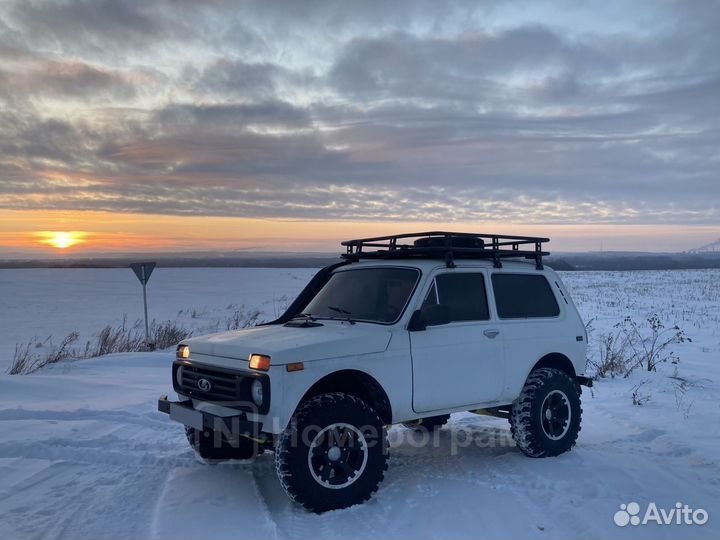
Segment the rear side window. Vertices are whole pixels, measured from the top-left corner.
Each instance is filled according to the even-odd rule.
[[[548,282],[544,276],[527,274],[496,274],[492,274],[492,284],[499,317],[503,319],[555,317],[559,315],[559,306]]]
[[[478,273],[454,273],[452,274],[441,274],[437,276],[425,300],[424,305],[440,304],[448,307],[451,322],[459,321],[488,320],[489,314],[483,275]]]

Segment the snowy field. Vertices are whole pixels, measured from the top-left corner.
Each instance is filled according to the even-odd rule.
[[[420,449],[404,427],[392,427],[390,466],[378,495],[364,505],[316,516],[290,504],[275,477],[271,454],[262,455],[254,464],[229,463],[211,467],[199,462],[187,445],[180,427],[155,411],[157,396],[168,392],[171,352],[121,354],[58,364],[27,376],[0,376],[0,538],[608,538],[718,538],[720,532],[720,271],[672,271],[664,272],[592,272],[563,274],[585,320],[591,322],[590,359],[598,361],[601,340],[629,315],[640,325],[653,313],[668,327],[678,324],[693,341],[670,346],[680,361],[661,363],[654,374],[636,370],[629,378],[605,378],[583,392],[583,428],[574,451],[556,458],[527,459],[513,446],[507,421],[467,413],[455,415],[433,443]],[[51,336],[56,340],[75,330],[88,340],[104,326],[141,317],[141,289],[130,270],[0,270],[0,373],[9,366],[16,343]],[[198,333],[224,328],[235,313],[259,310],[261,320],[278,315],[314,272],[309,269],[157,269],[149,285],[150,315],[159,320],[173,320]],[[705,525],[615,525],[612,518],[620,506],[632,502],[670,510],[679,502],[707,512],[709,519]]]
[[[71,332],[79,331],[81,341],[90,339],[106,325],[119,326],[125,317],[130,325],[143,317],[142,288],[133,272],[129,269],[52,269],[0,270],[0,296],[3,308],[0,312],[0,371],[4,372],[12,359],[16,344],[36,339],[43,340],[51,336],[56,343]],[[312,269],[204,268],[195,269],[159,268],[153,272],[148,285],[149,319],[177,321],[179,325],[199,333],[207,333],[224,330],[226,321],[238,312],[244,313],[259,310],[261,319],[270,320],[280,314],[316,271]]]

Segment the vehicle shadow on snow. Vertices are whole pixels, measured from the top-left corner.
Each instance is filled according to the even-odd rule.
[[[389,431],[390,455],[389,467],[385,474],[385,479],[375,496],[368,503],[319,515],[314,514],[291,502],[285,494],[275,474],[273,456],[269,452],[256,460],[251,469],[260,494],[280,537],[307,538],[339,537],[336,516],[342,518],[343,530],[352,531],[351,537],[377,537],[378,522],[388,523],[389,528],[382,529],[389,534],[400,525],[396,521],[398,506],[396,500],[403,501],[411,507],[430,497],[449,495],[443,492],[456,490],[455,480],[473,482],[468,477],[468,467],[474,467],[473,462],[492,462],[497,466],[497,458],[509,457],[512,464],[520,453],[513,441],[506,421],[467,415],[453,420],[449,425],[428,434],[397,425]],[[425,488],[432,484],[432,493]],[[443,479],[441,484],[433,479]],[[333,520],[326,519],[332,514]]]
[[[475,415],[459,417],[441,429],[430,431],[397,427],[391,430],[388,435],[391,448],[391,454],[395,457],[405,457],[411,459],[435,459],[455,456],[468,457],[476,454],[485,457],[517,452],[515,443],[512,438],[508,424],[505,420],[484,418]]]
[[[456,419],[442,428],[431,432],[407,428],[403,426],[395,426],[388,431],[388,439],[390,450],[390,464],[385,476],[386,480],[392,476],[393,480],[402,481],[402,469],[406,467],[424,467],[426,462],[428,467],[427,473],[437,469],[441,464],[470,459],[486,459],[504,456],[522,456],[511,436],[510,428],[505,420],[485,418],[473,415]],[[277,508],[277,502],[281,502],[280,506],[288,506],[300,509],[297,505],[288,502],[275,475],[273,453],[267,452],[251,463],[233,462],[222,465],[226,467],[250,468],[257,482],[262,485],[264,495],[268,495],[268,508],[272,510]]]
[[[170,481],[164,495],[166,501],[158,506],[173,511],[160,513],[172,516],[172,526],[168,528],[168,520],[159,519],[155,537],[181,536],[186,537],[248,537],[337,538],[344,531],[354,538],[374,538],[381,529],[389,536],[406,536],[408,525],[428,531],[454,520],[452,516],[438,515],[431,510],[440,502],[442,506],[462,507],[469,493],[479,501],[488,497],[513,499],[518,496],[495,484],[500,477],[503,484],[512,478],[521,484],[526,481],[522,464],[526,459],[514,444],[507,421],[468,414],[453,415],[449,425],[428,434],[397,425],[389,431],[390,453],[389,467],[378,492],[368,503],[319,515],[314,514],[293,503],[285,494],[275,473],[274,456],[268,451],[252,462],[229,462],[211,466],[197,462],[190,467],[179,470]],[[206,519],[185,512],[193,500],[206,510],[210,502],[217,517],[240,516],[236,527],[226,522],[216,532],[212,526],[194,530],[192,523],[209,523]],[[493,517],[477,515],[486,505],[479,505],[466,519],[468,524]],[[253,515],[252,525],[247,522],[247,515]]]

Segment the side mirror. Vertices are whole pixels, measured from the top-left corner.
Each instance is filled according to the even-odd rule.
[[[420,310],[422,318],[427,326],[435,326],[447,324],[451,322],[450,311],[447,305],[437,304],[429,305],[424,307]]]
[[[408,327],[408,331],[422,331],[426,330],[426,323],[422,317],[422,313],[420,309],[414,311],[409,322]]]
[[[427,326],[437,326],[447,324],[451,322],[449,308],[445,305],[429,305],[415,311],[412,316],[408,325],[408,331],[421,331],[426,330]]]

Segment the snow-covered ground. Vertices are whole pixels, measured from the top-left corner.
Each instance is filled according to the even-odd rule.
[[[48,269],[0,270],[0,296],[3,308],[0,312],[0,372],[4,372],[11,362],[16,345],[37,338],[42,341],[51,336],[55,345],[71,332],[79,331],[81,341],[93,338],[105,325],[119,326],[125,317],[130,325],[143,317],[142,288],[131,269]],[[180,326],[201,334],[225,329],[225,322],[239,311],[247,313],[256,309],[260,311],[260,319],[271,320],[281,313],[316,271],[312,269],[208,268],[156,268],[147,286],[149,319],[177,321]]]
[[[628,315],[638,322],[655,312],[666,325],[678,324],[693,341],[672,346],[681,362],[661,364],[657,373],[636,372],[628,379],[604,379],[583,394],[583,427],[576,449],[555,459],[528,459],[513,446],[506,421],[468,414],[456,414],[431,445],[420,447],[404,427],[393,427],[390,468],[377,496],[364,505],[316,516],[290,504],[274,475],[272,455],[264,454],[253,464],[206,465],[198,461],[186,443],[180,427],[155,411],[157,395],[168,392],[171,352],[123,354],[60,364],[28,376],[0,376],[0,538],[124,538],[128,537],[305,538],[480,538],[599,538],[715,538],[720,532],[720,271],[675,271],[667,272],[570,273],[563,276],[586,320],[592,320],[590,355],[597,356],[599,339]],[[79,330],[86,339],[105,325],[140,316],[140,288],[130,270],[1,270],[0,354],[6,368],[16,342]],[[149,288],[151,317],[178,321],[199,332],[220,326],[238,309],[261,309],[263,319],[277,315],[314,271],[306,269],[157,269]],[[670,510],[678,502],[706,510],[710,517],[706,525],[614,525],[613,514],[630,501]],[[641,406],[632,405],[632,390],[645,380],[639,392],[650,399]]]

